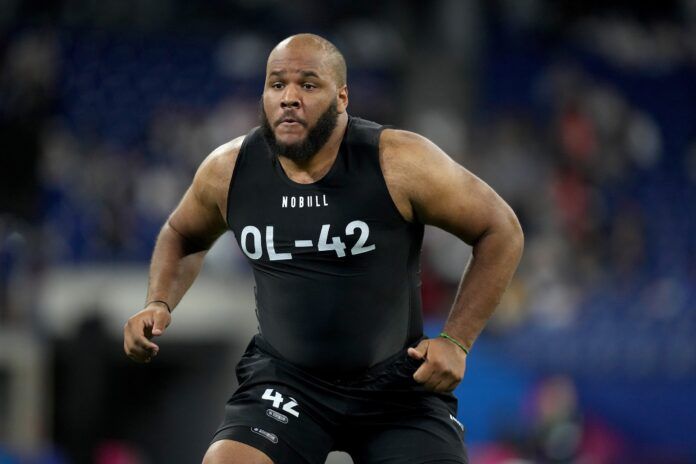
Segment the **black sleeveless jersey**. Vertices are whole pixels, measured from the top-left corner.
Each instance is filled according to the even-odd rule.
[[[238,155],[228,194],[227,221],[240,246],[253,268],[256,283],[255,292],[260,334],[285,359],[317,374],[345,374],[363,370],[383,360],[422,336],[419,259],[423,233],[423,225],[405,221],[394,204],[386,185],[379,162],[379,138],[383,126],[351,116],[337,157],[329,171],[321,180],[311,184],[299,184],[287,177],[276,155],[272,153],[259,128],[253,129],[246,137]]]

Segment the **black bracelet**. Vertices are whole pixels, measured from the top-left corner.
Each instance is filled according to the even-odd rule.
[[[164,305],[170,314],[172,312],[170,307],[168,303],[162,300],[153,300],[147,303],[146,302],[146,307],[153,303],[160,303]]]

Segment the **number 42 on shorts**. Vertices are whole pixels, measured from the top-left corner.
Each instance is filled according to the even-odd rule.
[[[299,405],[294,398],[288,397],[289,401],[286,402],[282,394],[279,392],[269,388],[265,390],[264,394],[262,396],[263,400],[273,401],[273,407],[277,409],[282,406],[282,410],[296,417],[299,417],[299,412],[294,408]]]

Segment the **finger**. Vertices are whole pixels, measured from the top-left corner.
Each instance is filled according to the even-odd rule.
[[[148,316],[148,317],[143,319],[140,321],[142,334],[148,339],[152,338],[153,336],[152,332],[154,325],[154,320],[152,316]]]
[[[438,392],[451,392],[452,388],[451,387],[452,383],[451,379],[447,378],[444,378],[433,387],[433,391]]]
[[[134,346],[127,352],[128,356],[135,360],[139,362],[144,362],[148,359],[151,359],[157,356],[158,352],[155,350],[149,349],[142,346]]]
[[[146,338],[142,337],[137,337],[132,339],[129,343],[127,343],[126,349],[127,353],[145,353],[153,355],[156,355],[159,350],[159,348],[156,344],[149,342]]]
[[[448,392],[453,392],[458,386],[460,382],[460,381],[455,380],[450,382],[444,387],[443,391]]]
[[[426,360],[416,371],[413,376],[414,380],[419,383],[423,384],[429,381],[433,375],[434,371],[429,363]]]
[[[159,336],[163,334],[168,324],[169,319],[168,315],[161,311],[157,311],[154,316],[154,323],[152,331],[152,336]]]
[[[137,347],[149,352],[154,352],[155,355],[159,350],[159,346],[154,343],[150,341],[144,336],[137,336],[139,337],[134,337],[133,342],[133,346]]]
[[[452,391],[456,389],[463,380],[464,378],[464,373],[460,374],[462,375],[455,373],[452,374],[452,380],[450,386],[450,387]]]
[[[150,357],[149,353],[145,350],[141,348],[133,348],[127,352],[127,356],[132,360],[139,363],[143,363],[146,359]]]
[[[157,350],[159,349],[158,345],[150,341],[150,337],[146,333],[141,335],[133,335],[131,345],[135,346],[139,346],[145,349],[153,350]]]
[[[134,337],[127,331],[124,336],[124,350],[127,356],[135,360],[132,356],[140,356],[140,353],[145,351],[143,348],[137,346],[135,342]]]
[[[410,357],[416,359],[420,360],[424,360],[426,356],[428,350],[429,344],[429,340],[426,339],[420,342],[416,347],[412,347],[408,348],[407,353]]]
[[[157,354],[159,347],[155,344],[151,342],[143,335],[137,335],[137,330],[135,333],[130,323],[126,325],[124,332],[124,350],[127,356],[134,361],[140,363],[145,362],[146,358],[151,358]]]
[[[438,385],[442,384],[443,376],[439,373],[435,373],[423,384],[425,388],[431,391],[438,391],[437,389]]]

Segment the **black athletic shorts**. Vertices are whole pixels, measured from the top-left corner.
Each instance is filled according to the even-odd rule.
[[[429,392],[411,378],[421,362],[411,358],[403,351],[376,365],[357,378],[329,380],[311,375],[273,354],[273,350],[260,336],[255,335],[237,366],[236,373],[240,386],[225,405],[225,418],[211,441],[230,439],[244,443],[262,451],[277,464],[311,463],[324,464],[328,453],[333,450],[341,450],[350,454],[355,464],[374,463],[412,464],[433,463],[468,463],[464,439],[464,427],[456,420],[457,400],[453,395]]]

